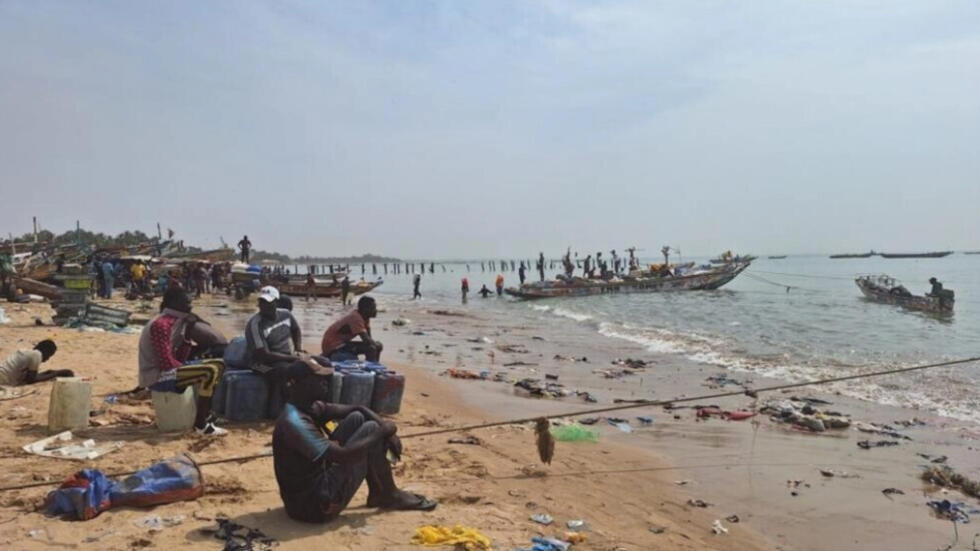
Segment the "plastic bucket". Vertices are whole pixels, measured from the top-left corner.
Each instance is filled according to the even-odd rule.
[[[49,401],[48,424],[48,431],[53,434],[71,429],[87,428],[89,424],[89,418],[91,407],[91,383],[79,377],[68,377],[64,378],[57,378],[53,384]]]
[[[181,393],[152,391],[151,395],[156,417],[156,424],[159,430],[166,432],[185,431],[193,426],[196,415],[196,401],[193,386],[189,386]]]

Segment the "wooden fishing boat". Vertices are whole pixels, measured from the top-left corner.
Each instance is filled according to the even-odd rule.
[[[900,306],[906,309],[944,315],[952,314],[954,306],[954,293],[950,290],[946,290],[948,297],[941,298],[929,296],[913,295],[895,279],[885,275],[869,275],[856,278],[855,282],[866,299],[876,302]]]
[[[295,280],[270,282],[270,284],[276,287],[280,293],[300,297],[305,297],[307,293],[307,288],[304,277],[304,281],[297,281]],[[315,296],[320,297],[339,297],[341,294],[341,285],[340,280],[335,281],[331,280],[315,279],[316,283],[315,290]],[[352,282],[349,289],[351,294],[355,296],[369,292],[382,284],[383,280],[379,278],[377,281],[371,282],[361,280],[356,282]]]
[[[570,281],[558,280],[543,282],[527,283],[519,287],[512,287],[504,290],[508,295],[523,299],[533,299],[563,297],[574,297],[618,293],[641,293],[704,290],[717,289],[731,281],[749,266],[749,262],[727,264],[709,270],[689,272],[680,276],[640,277],[628,277],[608,281],[574,278]]]
[[[892,259],[911,258],[941,258],[952,254],[952,251],[940,251],[938,252],[916,253],[879,253],[884,258]]]
[[[848,253],[831,255],[829,258],[834,259],[863,258],[868,258],[876,254],[874,251],[872,251],[867,253],[849,254]]]

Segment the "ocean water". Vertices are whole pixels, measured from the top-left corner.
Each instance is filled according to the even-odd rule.
[[[579,324],[597,339],[620,339],[641,345],[652,352],[681,356],[687,360],[794,381],[980,356],[980,255],[956,254],[940,259],[830,259],[824,256],[793,256],[780,260],[759,259],[735,280],[718,291],[616,295],[524,301],[509,299],[481,299],[474,293],[484,283],[492,289],[496,272],[481,272],[479,263],[458,264],[436,265],[436,274],[424,273],[421,288],[426,305],[458,305],[460,277],[469,277],[471,294],[467,307],[513,318],[525,317],[538,323],[550,320]],[[883,403],[924,408],[954,418],[980,422],[980,363],[839,385],[838,391]],[[920,295],[929,289],[928,279],[934,276],[956,292],[955,314],[948,320],[864,300],[854,281],[856,275],[886,273],[903,282],[913,292]],[[393,301],[411,298],[411,275],[389,275],[378,292]],[[503,272],[508,286],[516,284],[517,273]]]

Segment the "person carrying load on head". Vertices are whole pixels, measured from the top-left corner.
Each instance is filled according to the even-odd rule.
[[[188,333],[197,321],[197,317],[191,313],[191,300],[186,291],[177,286],[168,288],[164,295],[160,313],[147,324],[141,333],[139,344],[139,386],[148,388],[153,391],[183,393],[188,386],[198,385],[197,412],[193,427],[199,434],[217,436],[226,435],[227,431],[213,424],[216,418],[212,412],[211,405],[213,394],[224,370],[224,362],[220,359],[208,359],[188,362],[193,343],[188,339]]]
[[[382,343],[373,339],[370,327],[370,320],[377,316],[377,306],[374,298],[367,296],[362,296],[359,300],[356,309],[345,314],[330,325],[324,333],[321,343],[322,354],[334,361],[340,361],[346,359],[354,359],[363,354],[367,361],[378,362],[383,348]],[[360,337],[359,341],[353,340]]]
[[[328,403],[331,370],[310,361],[293,363],[285,372],[287,402],[274,428],[272,440],[275,476],[287,515],[294,520],[317,523],[332,521],[347,507],[363,482],[368,486],[367,506],[390,510],[409,510],[432,511],[438,504],[420,495],[400,490],[397,486],[386,454],[390,453],[396,460],[400,459],[403,449],[394,423],[383,419],[366,407]],[[338,423],[333,432],[326,432],[323,428],[330,420]]]
[[[30,350],[17,350],[0,363],[0,386],[18,386],[42,382],[58,377],[73,377],[74,373],[70,370],[47,370],[39,373],[40,364],[47,361],[55,354],[57,347],[53,340],[47,339],[39,342]]]

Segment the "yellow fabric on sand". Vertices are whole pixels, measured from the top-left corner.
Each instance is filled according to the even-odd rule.
[[[462,545],[466,551],[492,551],[490,539],[475,529],[457,525],[451,528],[446,526],[426,525],[417,528],[412,540],[414,544],[430,546],[441,545]]]

